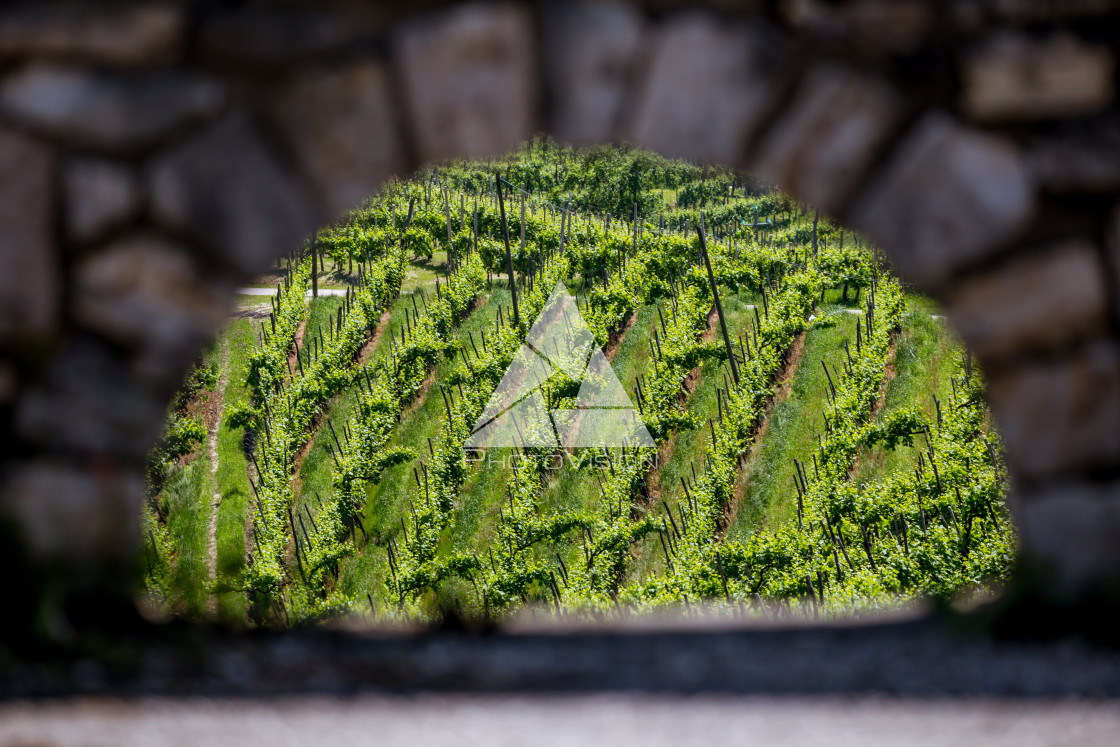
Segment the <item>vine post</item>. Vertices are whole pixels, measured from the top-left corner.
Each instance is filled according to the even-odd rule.
[[[729,335],[718,291],[707,250],[704,223],[704,216],[702,212],[697,228],[701,246],[701,250],[708,276],[719,321],[734,379],[736,386],[740,385],[740,379],[738,367]]]
[[[517,292],[514,275],[514,270],[511,253],[508,226],[504,204],[504,200],[500,175],[495,179],[497,190],[506,256],[507,269],[512,300],[514,319],[514,327],[520,328],[520,322]]]

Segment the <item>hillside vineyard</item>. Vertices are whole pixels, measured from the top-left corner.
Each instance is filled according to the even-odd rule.
[[[259,625],[293,625],[352,616],[378,621],[497,620],[526,609],[536,615],[596,619],[671,606],[684,614],[845,616],[931,597],[945,599],[990,595],[1009,572],[1016,542],[1007,508],[1002,446],[985,404],[983,376],[927,300],[908,291],[872,247],[819,213],[734,172],[669,161],[642,151],[608,147],[576,152],[537,139],[499,163],[448,163],[392,184],[290,255],[241,300],[227,329],[204,354],[172,405],[164,437],[149,459],[149,498],[144,517],[145,581],[149,605],[168,613]],[[502,446],[480,438],[502,424]]]

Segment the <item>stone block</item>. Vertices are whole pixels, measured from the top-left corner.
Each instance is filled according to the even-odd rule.
[[[1033,178],[1040,188],[1052,192],[1106,193],[1120,191],[1120,123],[1102,123],[1102,127],[1070,132],[1057,136],[1036,138],[1027,149],[1028,164]]]
[[[7,362],[0,362],[0,405],[6,405],[11,403],[14,399],[18,391],[18,378],[14,366]]]
[[[52,182],[52,153],[43,144],[24,136],[0,129],[0,173],[7,176],[0,180],[0,341],[18,337],[32,337],[50,332],[56,324],[60,291],[57,253],[53,241],[51,225],[53,195]]]
[[[104,464],[94,467],[51,458],[41,458],[14,469],[0,501],[0,511],[18,526],[29,553],[36,561],[57,563],[63,568],[79,577],[94,572],[94,568],[103,567],[107,560],[128,561],[135,557],[140,540],[140,511],[144,497],[144,484],[141,471]],[[77,579],[71,578],[70,582],[78,587]]]
[[[356,7],[347,8],[344,13],[331,8],[312,8],[269,6],[263,4],[224,6],[215,4],[201,14],[198,31],[198,52],[207,61],[244,67],[274,68],[280,65],[296,63],[327,54],[375,35],[377,25]]]
[[[272,107],[273,114],[332,215],[352,207],[373,192],[386,178],[407,168],[404,145],[398,130],[387,74],[379,64],[366,61],[337,69],[303,73],[284,89]]]
[[[739,163],[748,137],[771,105],[780,71],[775,48],[759,30],[750,26],[722,24],[713,16],[688,14],[671,18],[657,31],[653,40],[648,72],[639,86],[623,137],[668,157],[683,157],[702,162]]]
[[[787,0],[778,6],[787,23],[803,35],[830,40],[842,39],[864,53],[913,53],[925,38],[935,17],[930,4],[924,0],[851,0],[841,3],[824,0]]]
[[[35,64],[16,73],[0,83],[0,111],[25,125],[73,146],[112,152],[134,153],[150,147],[175,132],[217,115],[226,98],[221,86],[207,78],[191,73],[165,70],[144,72],[113,72]]]
[[[1120,584],[1120,543],[1115,540],[1120,531],[1120,482],[1097,483],[1069,482],[1028,491],[1022,496],[1016,515],[1024,556],[1044,574],[1044,591],[1051,597],[1072,601],[1087,593],[1116,589]]]
[[[61,58],[113,65],[144,65],[167,61],[178,52],[186,29],[182,10],[166,3],[129,7],[108,7],[75,3],[58,4],[24,3],[0,12],[0,57],[28,56]]]
[[[757,147],[757,157],[749,169],[826,212],[835,214],[899,116],[900,103],[896,94],[875,76],[863,75],[852,70],[832,65],[815,67],[805,78],[787,111],[768,130]]]
[[[96,338],[82,333],[75,333],[33,384],[22,393],[15,405],[15,428],[17,433],[39,449],[45,451],[67,451],[141,462],[159,437],[166,414],[167,399],[176,384],[158,386],[138,375],[125,354]]]
[[[1120,203],[1116,203],[1110,216],[1106,239],[1106,251],[1108,259],[1108,287],[1112,300],[1112,307],[1116,317],[1116,322],[1120,325]]]
[[[995,0],[986,5],[985,11],[998,21],[1011,21],[1021,23],[1051,23],[1081,18],[1090,18],[1104,16],[1115,12],[1118,6],[1116,0],[1017,0]]]
[[[273,260],[295,247],[314,230],[316,222],[310,194],[302,184],[282,167],[264,145],[245,114],[235,113],[158,159],[151,168],[151,194],[152,212],[157,220],[174,229],[183,231],[208,244],[222,260],[246,275],[261,272]]]
[[[963,63],[963,85],[961,107],[968,116],[979,121],[994,121],[1079,116],[1101,111],[1112,103],[1115,95],[1114,72],[1116,59],[1108,48],[1083,42],[1068,34],[1057,34],[1036,41],[1025,36],[1002,34],[985,43],[966,57]]]
[[[118,343],[162,350],[195,348],[223,322],[229,300],[220,285],[198,271],[185,251],[156,236],[136,235],[117,241],[80,260],[75,267],[72,297],[72,313],[78,323]]]
[[[1018,152],[1004,140],[964,128],[944,114],[926,114],[902,140],[890,162],[855,203],[848,216],[851,226],[868,234],[888,251],[903,279],[922,285],[928,291],[935,291],[958,270],[987,258],[991,250],[1025,224],[1033,208],[1034,190]]]
[[[559,141],[579,145],[592,145],[613,140],[637,65],[644,23],[634,6],[618,2],[582,2],[553,2],[543,7],[542,30],[544,35],[542,55],[552,101],[550,109],[555,113],[550,131]]]
[[[532,134],[535,124],[538,77],[532,41],[535,37],[531,16],[523,7],[510,5],[468,4],[406,24],[395,32],[394,59],[419,158],[428,161],[457,157],[486,157],[505,153]]]
[[[136,216],[141,206],[141,195],[137,178],[129,168],[120,163],[107,160],[84,158],[73,158],[63,165],[63,185],[65,197],[65,222],[67,235],[74,241],[85,242],[98,238],[108,230],[120,226]]]
[[[1120,351],[1111,343],[1097,342],[1085,346],[1081,351],[1058,360],[1021,365],[991,373],[988,392],[998,426],[1006,442],[1009,461],[1015,473],[1025,481],[1037,481],[1096,470],[1110,470],[1120,466]]]
[[[1107,325],[1108,313],[1105,284],[1106,276],[1098,249],[1084,241],[1070,241],[1050,247],[1044,254],[1020,257],[980,274],[969,275],[953,285],[949,293],[948,312],[956,328],[970,348],[987,364],[1017,356],[1059,349],[1103,333]]]

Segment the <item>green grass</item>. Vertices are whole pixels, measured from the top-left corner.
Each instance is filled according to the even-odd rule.
[[[507,478],[505,469],[486,467],[468,479],[462,490],[452,535],[454,544],[458,549],[467,546],[481,519],[481,509],[490,504],[492,494],[496,492],[500,500]],[[446,420],[443,401],[434,383],[414,413],[402,421],[400,428],[401,444],[414,449],[424,461],[430,456],[426,439],[431,438],[434,444]],[[508,289],[495,287],[486,304],[460,328],[459,338],[469,346],[468,331],[473,335],[477,345],[481,345],[480,332],[483,328],[490,331],[494,329],[499,306],[506,306],[512,301]],[[408,509],[407,502],[398,495],[389,514],[383,516],[382,526],[387,526],[383,518],[398,521]],[[410,465],[400,465],[398,483],[413,482],[406,488],[410,491],[417,491]],[[444,361],[437,368],[434,381],[439,383],[458,362]],[[383,509],[387,507],[382,498],[375,504]],[[391,474],[388,480],[382,480],[383,487],[393,481]],[[396,484],[395,491],[405,486]],[[490,476],[479,479],[484,472]]]
[[[402,287],[402,292],[409,293],[419,286],[434,285],[436,277],[443,277],[445,273],[446,259],[446,250],[436,250],[430,259],[422,257],[410,259]],[[324,267],[320,268],[318,275],[318,289],[342,289],[357,283],[357,265],[352,268],[345,262],[337,263],[326,257]],[[243,287],[252,288],[269,288],[275,290],[277,282],[283,282],[281,274],[267,274],[257,278]]]
[[[622,337],[611,360],[611,366],[631,397],[636,376],[649,370],[651,354],[649,344],[653,330],[659,323],[655,305],[648,305],[638,309],[634,323]],[[592,509],[596,505],[600,490],[595,468],[587,467],[580,470],[567,465],[545,486],[541,502],[542,510],[549,513],[555,513],[566,510]]]
[[[402,293],[410,293],[420,286],[434,285],[436,277],[444,277],[448,253],[444,249],[434,250],[432,258],[414,257],[409,260],[402,286]],[[336,264],[328,259],[325,267],[320,273],[319,288],[341,288],[356,284],[358,279],[357,266],[352,267],[346,262]]]
[[[902,407],[915,406],[921,409],[930,423],[936,423],[936,408],[933,397],[935,393],[944,405],[951,391],[950,379],[954,352],[959,346],[949,329],[945,320],[932,318],[939,311],[931,300],[916,295],[907,294],[907,310],[898,340],[894,362],[895,375],[887,384],[882,408],[876,418],[879,422]],[[860,485],[881,480],[898,471],[909,471],[916,463],[916,451],[912,448],[902,446],[893,450],[886,450],[881,447],[862,451],[853,479]]]
[[[507,496],[507,487],[513,480],[512,471],[500,462],[493,464],[486,462],[473,469],[463,488],[451,542],[454,549],[462,551],[470,550],[482,556],[496,535],[499,518],[497,507]],[[552,514],[564,511],[595,510],[601,491],[593,469],[575,469],[566,463],[546,483],[539,502],[542,514]],[[639,308],[633,326],[619,339],[611,361],[612,368],[629,392],[636,375],[645,372],[650,354],[648,341],[657,322],[656,308],[652,305]],[[582,284],[569,282],[568,287],[576,298],[583,300]]]
[[[199,615],[205,611],[208,599],[207,581],[208,577],[207,549],[211,499],[213,491],[209,460],[204,453],[169,477],[164,487],[163,499],[167,512],[167,529],[175,555],[175,567],[173,575],[173,585],[187,612],[192,615]]]
[[[252,310],[263,310],[267,314],[270,304],[268,296],[256,296],[252,295],[238,294],[235,298],[233,309],[236,312]]]
[[[356,283],[357,268],[345,262],[337,263],[329,257],[323,257],[323,264],[318,267],[318,289],[340,289]],[[278,283],[283,283],[286,276],[286,271],[282,263],[279,267],[275,267],[269,272],[261,275],[243,287],[258,288],[270,288],[274,290]],[[349,272],[353,268],[353,273]]]
[[[311,299],[306,328],[304,335],[302,347],[313,351],[312,339],[322,333],[322,345],[328,345],[336,327],[338,310],[343,304],[344,298],[335,296],[324,296]]]
[[[411,448],[417,455],[417,459],[396,466],[384,472],[381,481],[368,487],[364,523],[372,538],[387,535],[399,530],[400,519],[410,514],[409,502],[415,503],[422,494],[416,485],[412,468],[429,458],[428,438],[435,444],[445,421],[443,400],[434,386],[409,406],[394,431],[390,448]],[[371,545],[360,554],[344,561],[339,579],[339,591],[360,597],[370,592],[376,600],[384,593],[380,581],[388,571],[383,550]],[[481,346],[480,329],[493,329],[498,307],[510,303],[509,290],[495,286],[486,301],[461,323],[456,333],[457,339],[469,348],[468,333],[472,334],[476,345]],[[444,360],[436,365],[433,381],[441,381],[459,364],[458,360]]]
[[[420,258],[411,259],[402,285],[402,292],[410,293],[420,286],[434,286],[437,277],[443,278],[445,274],[446,262],[446,250],[434,251],[432,259]]]
[[[707,418],[716,420],[720,412],[715,389],[724,387],[723,371],[726,371],[730,382],[730,370],[722,363],[710,362],[703,366],[687,403],[687,410],[701,418],[697,429],[679,429],[662,449],[660,464],[656,472],[661,501],[667,504],[676,512],[676,504],[685,498],[681,478],[686,476],[691,483],[694,465],[698,475],[704,468],[705,453],[711,441]],[[754,324],[754,305],[761,302],[751,293],[730,293],[724,290],[721,299],[729,334],[733,338],[747,331]],[[660,540],[649,538],[641,544],[633,571],[636,577],[642,578],[660,569],[663,559],[660,549]],[[717,320],[713,340],[722,342],[722,334]],[[663,509],[651,505],[650,509],[655,517],[663,514]]]
[[[513,483],[513,472],[500,457],[509,455],[505,449],[487,451],[488,456],[497,456],[495,463],[487,461],[472,467],[461,490],[453,527],[446,541],[448,549],[460,552],[472,552],[485,561],[487,550],[495,540],[499,521],[498,506],[508,497],[507,487]],[[593,507],[599,494],[598,483],[589,471],[576,471],[566,466],[545,490],[540,502],[542,514],[568,508]],[[652,306],[641,311],[635,326],[621,340],[611,365],[625,386],[631,380],[635,371],[642,370],[637,361],[650,353],[636,342],[641,336],[640,327],[645,326],[652,330],[651,314],[657,318]],[[457,593],[474,594],[473,590],[466,583],[441,590],[440,597],[446,602]],[[582,283],[568,281],[568,290],[578,299],[584,299]],[[553,547],[535,548],[532,552],[553,552]],[[503,289],[500,303],[508,302],[508,292]],[[495,312],[489,312],[487,319],[492,328]]]
[[[208,599],[208,544],[212,499],[215,482],[211,473],[207,439],[205,436],[196,451],[183,466],[174,468],[163,484],[161,499],[166,518],[166,531],[174,560],[170,580],[170,587],[177,603],[190,615],[199,615],[206,611]],[[219,340],[205,349],[202,355],[202,367],[213,370],[220,370],[221,349]],[[198,409],[191,408],[192,417],[203,418],[206,405],[215,395],[213,391],[203,390],[194,395]]]
[[[297,501],[311,501],[312,513],[317,507],[319,502],[311,497],[316,493],[324,497],[332,488],[332,480],[335,464],[327,447],[335,448],[333,438],[326,422],[330,423],[342,439],[342,427],[352,415],[357,401],[357,391],[351,387],[340,394],[337,401],[331,406],[327,420],[320,428],[308,453],[301,464],[300,475],[301,489]],[[425,298],[434,294],[434,290],[426,289],[423,296],[417,291],[401,294],[390,306],[389,317],[384,331],[369,353],[370,362],[388,354],[392,338],[400,339],[401,333],[406,325],[405,316],[406,310],[411,314],[414,308],[424,313]],[[341,298],[322,298],[313,300],[311,317],[314,324],[325,323],[326,316],[331,313],[336,314]]]
[[[710,362],[702,368],[688,403],[688,410],[701,418],[700,425],[695,429],[678,431],[665,458],[659,469],[659,481],[662,491],[662,500],[674,502],[685,497],[680,478],[687,475],[691,482],[692,464],[699,471],[703,468],[705,455],[711,439],[707,419],[717,419],[720,412],[715,389],[724,387],[723,371],[727,371],[730,382],[730,372],[723,363]],[[744,333],[753,325],[755,304],[760,302],[751,294],[724,294],[722,302],[729,333],[732,337]],[[722,342],[722,335],[717,323],[714,340]]]
[[[337,450],[330,428],[343,439],[343,426],[352,415],[357,402],[358,392],[352,387],[347,387],[329,407],[327,415],[314,436],[311,446],[300,465],[299,480],[299,490],[294,508],[297,513],[305,512],[303,505],[307,504],[314,516],[320,501],[315,496],[324,496],[330,493],[335,466],[330,450]],[[405,308],[411,309],[411,299],[408,295],[396,298],[390,308],[390,318],[384,333],[375,345],[371,353],[371,361],[388,348],[391,329],[396,336],[404,325]],[[311,323],[325,325],[328,315],[336,315],[343,299],[324,297],[312,300],[311,311]],[[308,336],[304,344],[311,342]]]
[[[343,426],[351,417],[357,402],[358,392],[354,387],[348,387],[341,392],[335,400],[327,405],[327,414],[312,439],[311,446],[301,463],[298,478],[298,488],[293,507],[294,515],[299,517],[309,510],[314,516],[317,512],[320,498],[331,493],[335,462],[329,451],[337,449],[330,427],[343,440]],[[304,340],[304,347],[311,344],[311,331],[322,327],[325,336],[328,324],[334,324],[343,301],[341,297],[321,297],[312,299],[309,317],[308,334]],[[409,299],[400,296],[390,307],[390,327],[397,329],[404,324],[404,307],[410,306]],[[373,355],[387,342],[389,335],[388,329],[375,347]],[[303,515],[305,529],[312,529]]]
[[[796,499],[794,458],[801,460],[811,470],[819,436],[823,431],[823,413],[827,403],[828,381],[821,364],[822,360],[828,363],[831,371],[839,368],[845,355],[843,343],[846,339],[854,346],[856,316],[847,314],[839,303],[829,302],[815,314],[836,314],[837,326],[811,328],[805,335],[800,363],[793,375],[789,397],[771,406],[764,437],[751,454],[745,467],[738,509],[727,536],[732,539],[744,539],[763,525],[776,525],[796,520]]]
[[[218,459],[217,490],[222,496],[217,519],[217,569],[219,588],[233,585],[245,564],[245,525],[251,497],[244,446],[245,433],[243,428],[232,428],[223,418],[218,432],[217,445]],[[226,345],[228,350],[226,369],[227,382],[223,404],[223,414],[233,405],[246,403],[250,397],[246,381],[249,357],[257,343],[256,330],[249,320],[242,319],[231,322],[220,338],[220,344]],[[218,594],[218,611],[221,618],[233,622],[242,621],[245,615],[247,600],[243,593],[235,591],[224,591]]]

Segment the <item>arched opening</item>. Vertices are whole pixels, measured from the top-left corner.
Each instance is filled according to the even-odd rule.
[[[935,50],[943,26],[922,10],[895,18],[906,33],[878,43],[846,11],[746,14],[708,9],[677,13],[633,6],[581,4],[542,7],[472,4],[387,20],[336,8],[294,12],[263,8],[163,9],[132,29],[125,47],[95,43],[83,32],[98,14],[12,14],[24,34],[0,86],[0,162],[26,177],[5,187],[3,225],[25,250],[2,252],[12,280],[3,289],[10,360],[2,368],[5,431],[14,445],[4,470],[4,558],[21,572],[14,632],[58,638],[86,625],[111,626],[131,610],[145,456],[158,434],[166,403],[199,345],[215,331],[236,288],[393,174],[452,157],[495,157],[539,130],[572,143],[631,141],[660,153],[748,168],[843,221],[887,250],[902,276],[941,300],[983,366],[1018,490],[1024,559],[1018,597],[1079,609],[1111,609],[1117,566],[1111,546],[1120,400],[1116,344],[1116,255],[1110,177],[1061,157],[1072,145],[1055,112],[1094,135],[1108,129],[1096,117],[1113,105],[1107,85],[1089,85],[1055,98],[993,96],[985,75],[1026,63],[1021,53],[963,39],[975,18],[952,15],[963,52],[919,75],[909,55]],[[1028,50],[1059,52],[1088,81],[1109,81],[1111,57],[1086,37],[1055,48],[1044,39]],[[986,32],[1035,22],[1000,10]],[[803,46],[831,33],[837,46]],[[1012,622],[1028,628],[1038,621],[1020,613]],[[252,45],[240,43],[247,29],[259,33]],[[1084,614],[1062,623],[1093,625]]]
[[[629,146],[573,150],[539,136],[498,160],[445,162],[390,185],[313,238],[239,295],[237,314],[176,396],[162,446],[151,455],[145,553],[147,597],[160,612],[278,627],[344,620],[357,624],[457,621],[468,626],[494,625],[515,618],[587,623],[672,609],[677,616],[740,620],[837,619],[937,598],[987,599],[1009,577],[1015,539],[1006,505],[1002,440],[991,426],[980,373],[935,304],[899,282],[882,253],[832,218],[740,171],[667,159]]]

